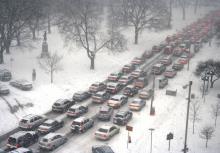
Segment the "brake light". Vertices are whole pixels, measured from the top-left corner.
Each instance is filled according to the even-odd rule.
[[[16,144],[16,148],[22,147],[20,145],[20,144]]]

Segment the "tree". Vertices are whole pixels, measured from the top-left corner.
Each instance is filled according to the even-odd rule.
[[[185,20],[186,18],[186,12],[187,0],[179,0],[180,7],[182,8],[182,19]]]
[[[193,101],[192,103],[191,101],[190,110],[190,119],[191,119],[193,123],[192,127],[193,125],[193,133],[194,135],[195,123],[195,122],[200,120],[199,116],[199,112],[200,106],[199,101]]]
[[[214,129],[213,127],[209,126],[205,126],[205,128],[204,126],[200,132],[200,136],[201,138],[206,140],[206,149],[208,145],[208,141],[213,137]]]
[[[47,57],[40,59],[39,60],[39,64],[42,69],[47,73],[50,74],[50,80],[52,84],[53,82],[53,80],[54,76],[53,78],[54,73],[62,70],[62,68],[61,61],[63,57],[58,55],[57,53],[53,53],[53,54]]]
[[[209,60],[202,62],[201,63],[200,61],[196,68],[195,74],[198,76],[200,75],[205,76],[203,75],[209,76],[210,82],[210,88],[213,88],[214,84],[220,77],[220,61]]]
[[[217,103],[211,106],[212,111],[211,111],[213,118],[214,116],[215,122],[215,126],[216,128],[217,119],[220,114],[220,102],[217,102]]]
[[[169,10],[168,23],[168,27],[170,28],[171,27],[172,15],[172,8],[173,0],[169,0]]]
[[[143,30],[143,29],[148,28],[153,24],[155,24],[155,21],[160,20],[160,17],[167,13],[167,9],[165,4],[160,0],[153,0],[155,1],[149,0],[123,0],[122,8],[124,8],[123,11],[122,15],[127,19],[128,25],[134,27],[135,37],[134,43],[137,44],[138,44],[139,33]]]

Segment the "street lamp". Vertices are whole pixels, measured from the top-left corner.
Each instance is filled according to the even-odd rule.
[[[149,129],[151,132],[151,140],[150,153],[152,153],[152,132],[156,129],[152,128],[149,128]]]
[[[154,97],[155,93],[155,73],[153,70],[153,84],[152,89],[153,93],[151,99],[150,111],[150,115],[154,115],[155,113],[155,108],[153,106]]]

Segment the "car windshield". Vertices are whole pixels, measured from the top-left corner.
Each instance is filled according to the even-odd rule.
[[[160,67],[154,66],[153,65],[153,70],[160,70]]]
[[[101,97],[103,95],[99,94],[96,93],[94,96],[97,97]]]
[[[73,125],[79,125],[79,127],[81,123],[79,122],[73,121]]]
[[[41,125],[46,126],[50,126],[54,123],[53,122],[47,123],[49,122],[45,122]]]
[[[108,114],[108,111],[106,110],[100,110],[100,113],[103,114]]]
[[[109,85],[108,88],[115,88],[115,86],[111,85]]]
[[[53,105],[57,106],[60,106],[60,103],[56,103]]]
[[[24,119],[23,119],[19,122],[26,123],[29,121]]]
[[[16,139],[12,137],[9,137],[8,139],[8,143],[12,145],[15,145],[16,143]]]
[[[43,137],[42,142],[48,142],[48,139],[44,138]]]
[[[119,101],[119,99],[115,98],[111,98],[111,100],[115,101]]]
[[[123,118],[123,115],[119,114],[115,114],[117,115],[114,117],[119,118]]]
[[[107,129],[99,128],[98,131],[103,133],[107,133],[109,131]]]
[[[133,100],[132,103],[139,104],[141,102],[138,100]]]
[[[69,111],[74,112],[75,112],[76,109],[74,108],[69,108]]]
[[[90,86],[94,87],[98,87],[100,85],[96,84],[93,84]]]
[[[117,74],[113,73],[109,75],[112,76],[114,77],[118,75]]]

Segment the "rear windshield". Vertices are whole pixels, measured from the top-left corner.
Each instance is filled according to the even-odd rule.
[[[49,123],[45,122],[41,125],[46,126],[51,126],[54,122]]]
[[[108,88],[115,88],[115,86],[111,85],[109,85]]]
[[[56,103],[53,105],[57,106],[60,106],[60,103]]]
[[[100,113],[103,114],[108,114],[108,111],[106,110],[100,110]]]
[[[94,87],[98,87],[100,85],[96,84],[93,84],[90,86]]]
[[[116,114],[116,116],[114,117],[120,118],[124,118],[124,116],[120,114]]]
[[[99,94],[96,94],[93,96],[97,97],[101,97],[103,95]]]
[[[12,145],[15,145],[16,143],[16,139],[11,137],[8,138],[8,143]]]
[[[109,131],[107,129],[99,128],[98,131],[100,132],[107,133]]]
[[[26,123],[29,121],[24,119],[23,119],[19,122]]]
[[[43,138],[42,141],[43,142],[48,142],[48,139]]]
[[[81,123],[79,122],[73,121],[72,125],[79,125],[80,127]]]
[[[77,110],[74,108],[70,108],[69,111],[75,112]]]
[[[119,99],[113,98],[110,99],[114,101],[119,101]]]

